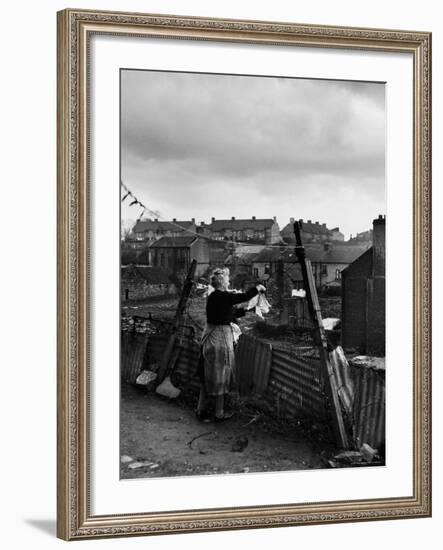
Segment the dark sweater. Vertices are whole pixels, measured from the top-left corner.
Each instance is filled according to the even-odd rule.
[[[244,310],[239,310],[233,307],[234,305],[249,301],[249,300],[259,293],[256,287],[253,287],[245,293],[235,293],[218,290],[214,290],[209,296],[207,300],[206,311],[208,324],[219,325],[228,325],[238,317],[244,315]]]

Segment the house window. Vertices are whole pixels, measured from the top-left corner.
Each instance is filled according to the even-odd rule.
[[[327,265],[323,264],[321,270],[321,274],[323,275],[327,275],[328,273],[327,269]]]
[[[256,278],[258,278],[259,274],[258,272],[258,268],[253,268],[253,276]]]
[[[336,269],[335,272],[335,279],[337,280],[341,280],[341,271],[340,269]]]

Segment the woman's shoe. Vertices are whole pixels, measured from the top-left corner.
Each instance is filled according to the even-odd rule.
[[[195,414],[196,414],[196,418],[201,422],[203,422],[207,423],[212,422],[213,418],[211,414],[205,411],[199,411],[197,410]]]
[[[231,419],[234,415],[236,413],[232,412],[226,412],[221,416],[220,417],[216,416],[214,417],[214,421],[216,422],[220,422]]]

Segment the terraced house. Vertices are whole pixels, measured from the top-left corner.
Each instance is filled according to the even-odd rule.
[[[215,240],[226,240],[244,242],[267,244],[274,244],[280,242],[280,229],[276,217],[264,219],[258,219],[254,216],[249,219],[236,219],[234,216],[229,219],[218,219],[212,218],[211,223],[204,226],[199,225],[199,230],[210,237]]]
[[[331,229],[327,228],[326,223],[321,223],[317,221],[307,220],[300,219],[301,225],[301,237],[303,243],[321,243],[331,241],[337,241],[344,242],[344,236],[338,227],[336,227]],[[284,241],[288,243],[295,243],[295,237],[293,227],[296,218],[290,218],[289,222],[281,231],[281,236]]]

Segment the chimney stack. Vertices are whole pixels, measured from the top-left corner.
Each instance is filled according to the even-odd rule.
[[[385,276],[385,216],[379,214],[378,218],[373,220],[373,276]]]
[[[326,223],[322,223],[322,227],[326,228]]]
[[[318,220],[317,222],[316,220],[315,225],[317,225],[318,227],[319,223]]]
[[[195,218],[191,218],[192,223],[196,224],[195,223],[195,220],[196,222]]]
[[[212,217],[211,219],[213,224],[215,221],[215,217]]]
[[[158,222],[158,219],[157,218],[153,221]]]
[[[273,216],[273,221],[276,222],[277,222],[277,217],[275,216]]]
[[[203,221],[201,221],[200,224],[201,227],[204,227],[205,226],[205,222]]]
[[[295,222],[295,220],[292,216],[289,221],[291,223],[289,224],[294,224]]]
[[[307,223],[310,224],[312,223],[312,220],[308,220]]]
[[[256,216],[252,216],[252,220],[255,221],[256,220]]]
[[[177,220],[176,218],[172,218],[174,219],[172,220],[174,223],[178,221]]]

